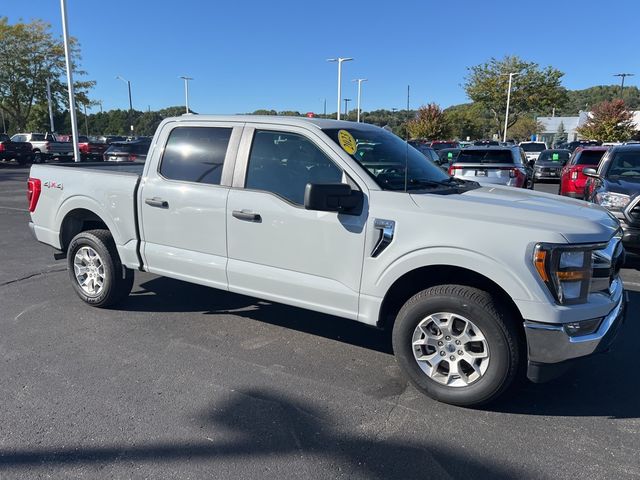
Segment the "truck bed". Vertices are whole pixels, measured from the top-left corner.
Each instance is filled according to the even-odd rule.
[[[69,163],[49,164],[46,166],[80,169],[87,169],[98,172],[115,173],[133,174],[140,176],[144,168],[144,162],[107,162],[100,161],[96,162],[75,162]]]

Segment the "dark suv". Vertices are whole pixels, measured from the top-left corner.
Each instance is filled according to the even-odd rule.
[[[146,139],[126,142],[113,142],[103,154],[104,161],[122,162],[129,161],[135,161],[144,162],[146,159],[148,151],[150,147],[151,141]]]
[[[610,148],[603,157],[597,170],[590,168],[586,168],[582,171],[588,178],[585,188],[585,199],[603,206],[616,216],[623,229],[623,243],[628,250],[640,253],[640,145],[623,145]]]

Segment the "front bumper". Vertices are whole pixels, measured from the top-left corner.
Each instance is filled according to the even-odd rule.
[[[611,296],[614,307],[602,320],[597,331],[588,335],[570,337],[562,324],[551,324],[529,321],[525,321],[524,325],[528,347],[528,358],[529,362],[527,374],[528,378],[535,382],[547,381],[563,373],[569,368],[574,361],[609,349],[620,327],[624,323],[626,308],[626,295],[619,279]]]

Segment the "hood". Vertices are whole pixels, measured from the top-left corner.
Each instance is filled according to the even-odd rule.
[[[619,223],[606,209],[594,204],[557,195],[510,187],[492,186],[486,186],[460,194],[444,195],[422,194],[412,194],[412,198],[418,206],[455,219],[469,218],[478,221],[484,221],[488,224],[500,224],[532,230],[537,238],[532,237],[532,241],[550,241],[543,238],[557,238],[560,234],[568,243],[587,243],[608,241],[619,228]]]
[[[604,185],[605,189],[610,192],[624,194],[633,197],[640,193],[640,177],[625,177],[623,178],[607,178]]]

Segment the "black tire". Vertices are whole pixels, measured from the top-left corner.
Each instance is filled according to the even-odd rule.
[[[44,163],[44,157],[40,151],[39,150],[35,150],[33,153],[33,163],[36,164]]]
[[[488,403],[500,396],[512,383],[518,372],[521,355],[515,323],[510,319],[505,309],[487,292],[475,288],[459,285],[442,285],[429,288],[418,293],[408,300],[398,313],[393,329],[392,337],[394,354],[401,368],[414,386],[427,395],[436,400],[459,406],[476,406]],[[485,337],[489,352],[487,368],[483,375],[469,385],[455,387],[445,385],[429,377],[420,367],[413,353],[413,335],[419,323],[428,316],[440,312],[448,312],[465,317],[475,324]]]
[[[68,267],[72,286],[80,298],[85,302],[93,306],[102,308],[114,305],[128,296],[132,288],[134,279],[134,272],[122,265],[112,236],[108,230],[97,229],[82,232],[75,236],[70,243],[67,252]],[[76,277],[74,267],[74,261],[77,251],[84,246],[90,247],[98,254],[104,267],[104,282],[101,290],[95,295],[91,295],[84,291]]]

